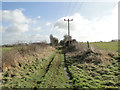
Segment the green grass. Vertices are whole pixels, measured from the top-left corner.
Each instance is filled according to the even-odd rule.
[[[118,42],[116,41],[114,42],[99,42],[89,43],[92,45],[102,49],[107,50],[118,52]]]
[[[39,58],[35,56],[32,56],[28,58],[32,63],[30,64],[25,63],[20,66],[13,68],[13,70],[11,71],[6,71],[4,74],[3,81],[2,79],[3,89],[4,87],[13,88],[116,88],[120,87],[120,83],[118,80],[119,75],[118,68],[118,61],[120,57],[120,56],[116,56],[114,57],[110,60],[110,64],[106,64],[106,65],[101,64],[95,65],[97,64],[91,64],[89,63],[87,64],[79,62],[82,60],[77,60],[75,63],[75,60],[76,58],[73,59],[67,56],[66,59],[66,64],[71,75],[72,78],[73,79],[68,81],[68,79],[66,77],[64,70],[65,65],[64,60],[64,55],[60,53],[62,52],[55,50],[57,51],[52,51],[55,53],[51,54],[48,58]],[[91,45],[98,47],[104,50],[105,50],[117,51],[117,42],[100,42],[96,43],[91,43]],[[10,48],[5,48],[4,51],[10,50]],[[50,65],[49,68],[50,69],[46,72],[48,65]],[[54,58],[52,62],[51,61],[54,56]],[[77,59],[79,59],[78,57]]]
[[[87,70],[87,69],[85,70],[85,69],[79,69],[79,68],[77,68],[76,66],[71,66],[71,67],[69,67],[71,73],[72,73],[73,80],[72,80],[73,85],[72,88],[84,88],[87,87],[87,88],[102,88],[103,87],[103,88],[107,86],[111,86],[111,87],[115,88],[115,87],[120,87],[117,85],[117,82],[118,82],[118,77],[115,75],[115,72],[113,72],[113,70],[111,71],[111,73],[106,73],[105,71],[107,70],[107,69],[104,69],[104,71],[103,72],[101,72],[102,69],[98,72],[97,71],[90,71],[90,70]],[[117,74],[120,72],[116,71]],[[96,68],[96,70],[98,69]],[[110,69],[108,69],[110,71]],[[101,73],[99,73],[100,71]],[[95,83],[93,84],[93,83]],[[99,67],[100,68],[100,67]],[[101,74],[102,73],[102,74]]]
[[[62,54],[59,53],[61,52],[53,51],[55,52],[46,59],[42,59],[34,57],[30,57],[29,60],[33,62],[30,64],[25,63],[20,66],[14,68],[10,71],[6,71],[4,74],[4,76],[2,82],[2,87],[5,88],[5,87],[10,88],[64,88],[68,87],[67,82],[67,78],[65,77],[64,68],[64,55]],[[49,68],[49,69],[46,73],[46,70],[49,64],[50,64]],[[51,63],[49,62],[51,61],[53,57],[54,57],[53,61]]]
[[[118,66],[118,59],[114,60],[116,59],[114,59],[110,61],[111,65],[107,64],[109,65],[105,65],[99,64],[100,65],[87,64],[87,65],[83,63],[82,65],[80,62],[76,62],[75,64],[74,60],[69,60],[71,59],[67,58],[67,66],[70,72],[73,79],[72,80],[72,84],[71,88],[119,88],[120,86],[120,82],[118,80],[119,75]],[[73,63],[74,61],[74,65]],[[71,63],[73,64],[70,64]]]
[[[43,78],[41,82],[43,82],[39,84],[35,87],[40,88],[66,88],[67,86],[66,82],[67,80],[64,74],[64,56],[63,55],[58,53],[55,57],[52,63],[51,64],[51,65],[48,72],[46,73],[44,78]]]
[[[5,52],[10,50],[14,47],[2,47],[2,52]]]
[[[71,74],[72,78],[73,78],[71,82],[72,82],[72,84],[71,88],[80,88],[78,89],[83,88],[120,88],[120,83],[118,79],[120,77],[118,69],[119,69],[119,65],[118,62],[120,58],[120,57],[118,54],[117,56],[115,55],[108,60],[109,63],[108,64],[106,63],[98,63],[100,64],[90,63],[82,62],[82,61],[86,60],[80,57],[82,57],[81,54],[76,54],[76,57],[74,54],[74,58],[68,54],[66,58],[66,60],[67,66]],[[109,52],[107,51],[118,52],[118,42],[98,42],[96,43],[91,43],[89,44],[93,47],[95,46],[99,48],[97,49],[102,49],[104,52],[105,50],[107,54]],[[77,57],[77,55],[81,56],[79,57]],[[96,62],[96,58],[92,58],[95,59]],[[96,54],[94,57],[97,56]],[[82,43],[85,44],[87,43]],[[73,51],[72,54],[74,53]],[[90,55],[89,53],[88,56]],[[92,53],[91,55],[93,55]]]
[[[50,62],[53,57],[55,56],[56,52],[56,51],[46,59],[44,59],[30,56],[32,57],[28,58],[32,63],[31,64],[29,63],[24,63],[20,65],[22,66],[18,66],[9,71],[4,72],[2,83],[2,87],[5,88],[5,87],[10,88],[33,88],[35,87],[37,82],[39,82],[42,78],[42,77],[46,72],[46,68]]]

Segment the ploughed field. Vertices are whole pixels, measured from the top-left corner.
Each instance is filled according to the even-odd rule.
[[[88,49],[84,44],[82,48],[77,51],[70,52],[66,52],[65,47],[60,46],[56,49],[48,45],[43,47],[43,46],[24,46],[17,48],[12,49],[8,49],[6,50],[4,46],[3,57],[3,68],[2,87],[5,88],[55,88],[118,88],[120,87],[120,83],[119,78],[120,78],[119,71],[119,63],[120,57],[117,53],[117,49],[112,49],[112,47],[117,44],[110,42],[113,44],[106,47],[104,48],[96,43],[94,43],[90,44],[91,48],[92,49]],[[6,63],[11,59],[12,63]],[[10,59],[11,54],[14,54],[11,58]],[[104,42],[101,44],[106,45]],[[16,52],[20,52],[18,53],[17,54]]]

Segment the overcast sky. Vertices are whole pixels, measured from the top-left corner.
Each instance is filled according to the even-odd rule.
[[[118,37],[118,7],[117,2],[68,2],[3,2],[2,7],[2,11],[1,9],[0,13],[2,16],[2,26],[0,26],[0,31],[2,35],[3,44],[8,44],[15,43],[19,41],[30,42],[41,41],[45,41],[49,42],[49,35],[52,34],[58,38],[59,40],[63,39],[63,35],[67,34],[67,22],[64,21],[64,19],[68,19],[69,18],[74,20],[70,22],[70,29],[72,38],[76,39],[78,41],[85,41],[83,42],[90,41],[101,41],[99,40],[105,41],[109,41],[113,39],[117,39]]]

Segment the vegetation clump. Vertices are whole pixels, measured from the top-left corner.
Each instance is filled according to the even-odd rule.
[[[73,88],[77,89],[102,88],[118,88],[120,87],[120,83],[118,79],[119,77],[120,79],[119,70],[119,61],[120,55],[117,55],[117,51],[115,49],[108,51],[107,48],[111,48],[110,46],[108,47],[103,48],[101,47],[105,46],[104,42],[99,42],[99,43],[103,43],[103,46],[99,45],[98,43],[98,42],[95,44],[87,42],[88,43],[82,43],[78,42],[74,39],[71,38],[73,37],[64,36],[64,39],[59,42],[61,43],[58,43],[58,39],[52,36],[50,36],[51,42],[51,47],[50,45],[45,43],[45,42],[40,43],[24,44],[20,44],[13,47],[8,47],[8,46],[3,48],[3,54],[2,63],[3,70],[2,87],[4,88],[8,87],[9,88],[35,88],[33,89],[40,88]],[[98,45],[98,47],[96,46],[94,45]]]
[[[73,86],[72,84],[71,88],[118,88],[120,87],[118,83],[119,74],[118,67],[119,69],[118,61],[120,60],[116,59],[120,57],[115,53],[115,52],[103,50],[104,49],[100,49],[91,45],[89,49],[87,46],[87,44],[81,43],[79,43],[79,47],[81,47],[83,48],[79,48],[79,50],[78,51],[66,52],[66,60],[67,66],[70,72],[73,79],[72,82]]]

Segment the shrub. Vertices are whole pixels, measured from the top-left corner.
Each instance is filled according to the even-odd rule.
[[[15,57],[15,53],[12,49],[11,51],[9,51],[5,53],[2,54],[2,67],[3,65],[2,69],[4,70],[9,68],[6,67],[13,66],[15,65],[15,60],[14,62]]]
[[[14,67],[17,66],[17,65],[21,67],[21,63],[24,61],[28,61],[28,60],[27,56],[32,55],[37,55],[37,53],[40,53],[42,49],[46,47],[47,46],[45,42],[43,42],[39,44],[31,44],[27,45],[21,44],[17,45],[13,48],[5,52],[3,52],[2,57],[2,59],[3,71],[12,68],[10,67]]]

